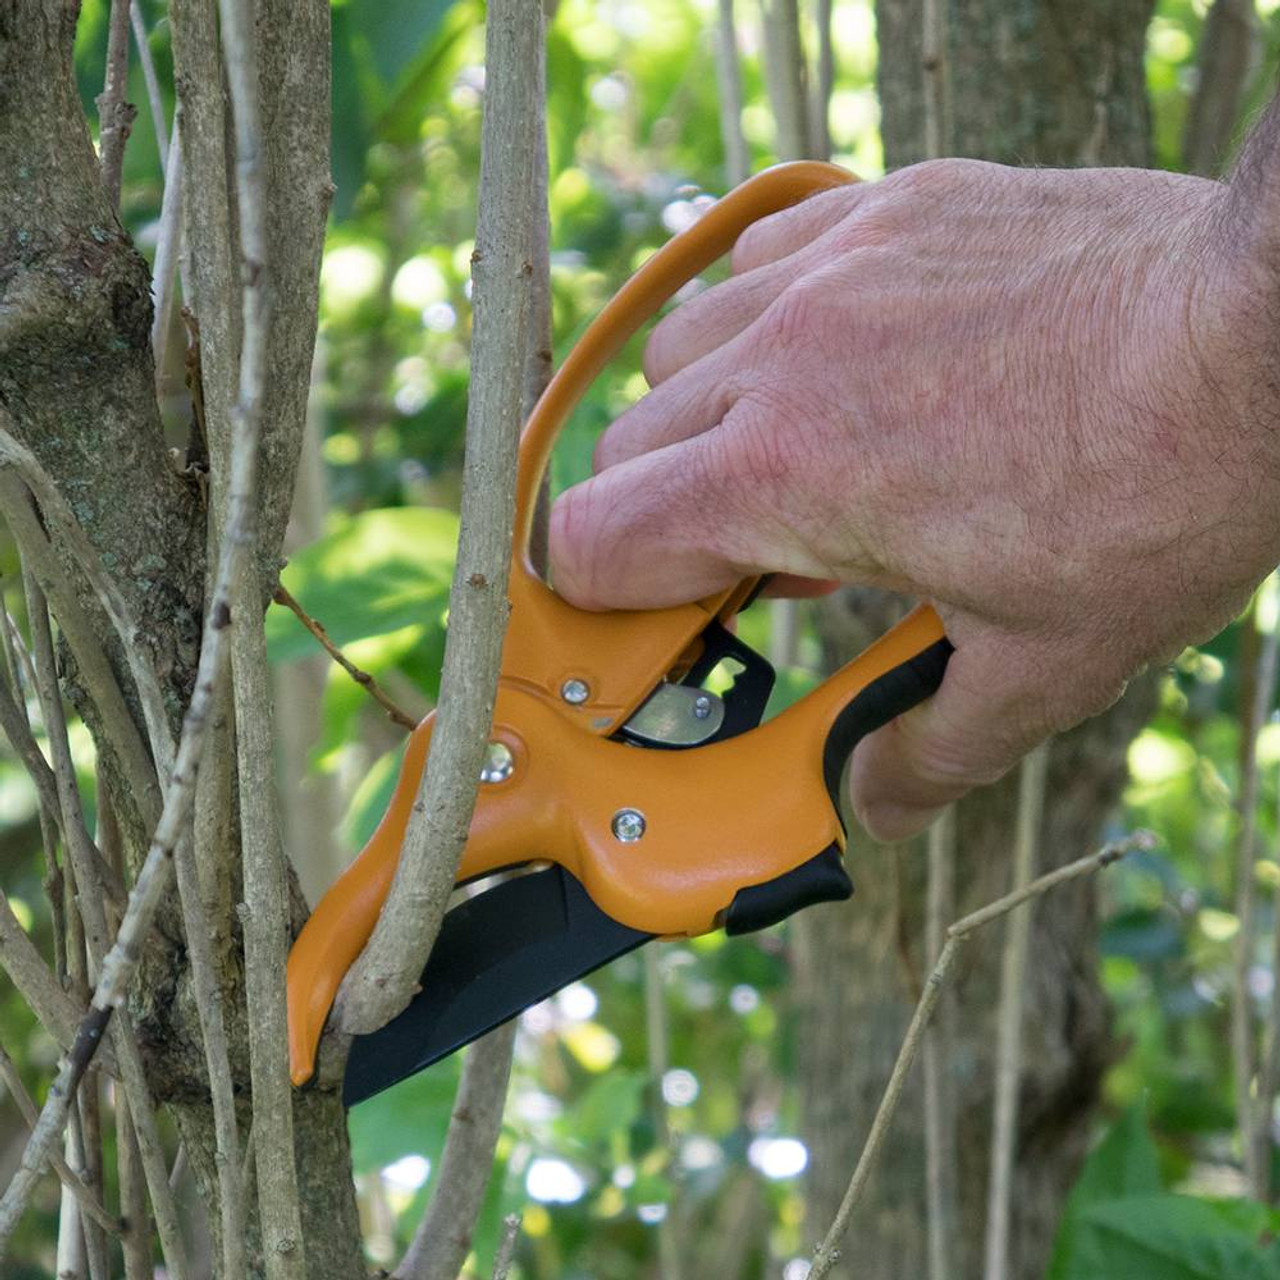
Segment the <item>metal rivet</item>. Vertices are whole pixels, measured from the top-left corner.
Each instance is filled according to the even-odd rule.
[[[514,770],[514,758],[510,749],[503,743],[495,741],[488,744],[480,775],[481,783],[499,783],[510,777]]]
[[[561,689],[561,695],[564,701],[573,705],[580,705],[586,702],[590,695],[590,687],[585,681],[572,677],[564,682]]]
[[[693,709],[693,714],[696,719],[702,720],[706,719],[710,715],[712,707],[711,699],[705,695],[701,695],[694,700]]]
[[[614,837],[623,843],[632,843],[641,839],[646,829],[646,819],[640,811],[630,808],[625,808],[618,811],[613,817],[611,826]]]

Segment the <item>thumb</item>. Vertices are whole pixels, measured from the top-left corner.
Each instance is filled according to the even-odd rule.
[[[557,592],[582,609],[653,608],[696,600],[730,586],[753,573],[759,554],[734,532],[745,522],[733,514],[727,495],[732,477],[718,472],[722,451],[714,429],[616,464],[562,494],[552,508],[549,530],[550,577]]]
[[[935,696],[867,737],[855,749],[849,775],[850,798],[858,823],[875,839],[887,842],[907,839],[925,829],[944,807],[976,787],[995,782],[1045,738],[1103,710],[1123,692],[1123,682],[1104,687],[1094,671],[1073,682],[1056,647],[982,631],[952,653],[943,682]]]

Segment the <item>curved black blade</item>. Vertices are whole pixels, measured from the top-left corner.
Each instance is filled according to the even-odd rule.
[[[421,990],[402,1014],[378,1031],[353,1040],[344,1078],[344,1103],[350,1107],[437,1061],[572,982],[656,936],[623,926],[596,907],[576,878],[558,866],[506,881],[456,906],[446,916],[421,980]]]

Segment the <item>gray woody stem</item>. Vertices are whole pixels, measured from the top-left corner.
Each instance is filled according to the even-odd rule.
[[[493,1154],[500,1130],[517,1025],[513,1020],[471,1045],[451,1117],[447,1140],[441,1157],[437,1190],[404,1258],[394,1273],[394,1280],[456,1280],[470,1250],[475,1223],[492,1171]]]
[[[244,934],[251,1079],[254,1103],[254,1149],[266,1280],[305,1280],[306,1266],[293,1136],[292,1094],[288,1074],[284,973],[290,934],[283,846],[274,789],[271,702],[261,618],[262,604],[258,574],[244,571],[229,581],[231,612],[245,624],[234,629],[231,641],[245,905],[241,914]],[[242,253],[241,271],[243,318],[238,400],[232,414],[234,437],[256,441],[260,438],[271,326],[273,277],[268,259],[267,196],[259,99],[259,58],[252,5],[246,0],[219,0],[220,27],[234,121],[236,194]],[[238,537],[249,547],[256,542],[256,503],[245,507],[240,528],[223,527],[224,546]],[[223,1160],[239,1165],[239,1151],[220,1151]]]
[[[1022,1057],[1022,1026],[1031,917],[1030,909],[1013,913],[1007,921],[1001,967],[1001,978],[997,1025],[996,1072],[986,1230],[984,1280],[1004,1280],[1008,1273],[1009,1230],[1015,1156],[1018,1095]],[[1023,890],[1033,877],[1037,841],[1043,818],[1048,746],[1044,743],[1022,761],[1014,854],[1013,881],[1015,891]]]
[[[119,209],[124,150],[137,109],[125,100],[128,69],[129,0],[111,0],[104,88],[96,100],[99,114],[100,160],[104,184],[112,209]]]
[[[1256,859],[1259,776],[1257,738],[1270,710],[1276,685],[1279,633],[1274,629],[1262,637],[1255,676],[1254,697],[1242,730],[1246,742],[1239,799],[1239,830],[1236,857],[1236,914],[1240,924],[1235,944],[1231,1014],[1232,1053],[1237,1114],[1241,1130],[1246,1172],[1255,1195],[1265,1186],[1261,1147],[1255,1132],[1259,1118],[1253,1097],[1258,1054],[1249,975],[1254,962],[1257,937],[1255,863]]]
[[[476,246],[473,255],[474,329],[458,556],[453,580],[441,692],[427,764],[408,825],[395,878],[374,933],[339,994],[336,1022],[345,1033],[373,1032],[401,1011],[413,994],[443,917],[471,820],[493,708],[508,609],[506,594],[511,554],[517,450],[524,366],[513,354],[526,350],[533,251],[527,202],[534,176],[530,125],[541,117],[537,79],[527,69],[538,53],[541,23],[532,19],[538,0],[496,0],[487,11],[487,69]]]
[[[516,1027],[514,1022],[477,1042],[467,1054],[434,1194],[396,1275],[401,1280],[454,1280],[466,1257],[488,1185],[507,1092]],[[486,57],[488,68],[523,66],[534,107],[521,125],[525,137],[517,140],[533,154],[533,170],[521,215],[530,232],[529,316],[524,335],[521,417],[527,419],[550,378],[552,341],[545,107],[545,32],[543,8],[539,0],[522,0],[529,12],[517,49],[504,48],[510,27],[491,27]],[[545,512],[541,506],[535,518],[537,536]],[[494,194],[482,187],[482,200]]]
[[[840,1257],[840,1244],[849,1227],[850,1220],[883,1147],[924,1034],[961,945],[973,932],[1026,902],[1070,880],[1108,866],[1130,852],[1154,847],[1155,837],[1142,830],[1124,840],[1107,845],[1095,853],[1068,864],[962,918],[950,927],[941,955],[928,976],[851,1180],[830,1229],[816,1252],[807,1280],[824,1280]]]

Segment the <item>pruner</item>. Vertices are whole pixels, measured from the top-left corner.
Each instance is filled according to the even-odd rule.
[[[839,800],[841,772],[857,741],[937,690],[951,649],[936,613],[921,606],[868,649],[778,716],[761,723],[774,676],[771,666],[732,634],[729,623],[759,589],[755,580],[695,603],[648,611],[587,612],[558,596],[530,565],[529,539],[537,495],[557,433],[594,379],[637,329],[686,283],[728,251],[748,224],[853,178],[836,166],[804,161],[772,168],[745,182],[647,260],[586,331],[544,393],[521,435],[515,541],[509,587],[511,610],[486,761],[458,877],[459,887],[517,869],[449,909],[411,1005],[388,1025],[353,1042],[344,1080],[344,1100],[352,1105],[439,1060],[575,980],[653,938],[761,930],[811,903],[847,898],[853,891],[841,859],[846,840]],[[287,970],[289,1051],[294,1084],[311,1079],[321,1033],[340,984],[370,936],[392,881],[433,732],[430,714],[413,731],[390,807],[366,847],[319,903],[291,949]],[[727,658],[739,669],[731,688],[717,693],[706,679]]]

